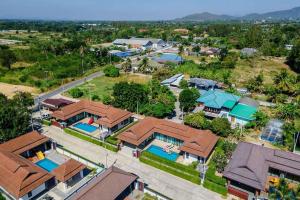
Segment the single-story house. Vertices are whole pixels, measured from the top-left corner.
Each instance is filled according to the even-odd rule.
[[[210,56],[214,56],[219,54],[220,53],[220,49],[219,48],[209,47],[201,47],[200,54]]]
[[[60,98],[56,99],[47,99],[42,102],[42,107],[48,109],[52,111],[58,110],[65,106],[69,105],[75,102],[66,99]]]
[[[131,37],[133,38],[129,38],[133,40],[138,40],[151,41],[152,45],[153,50],[154,49],[158,49],[162,48],[166,46],[166,42],[164,40],[155,38],[139,38]]]
[[[56,185],[61,181],[67,185],[70,183],[74,184],[83,178],[83,171],[87,167],[83,164],[69,158],[60,165],[56,160],[52,161],[50,157],[46,156],[53,150],[53,144],[49,138],[34,131],[0,144],[0,185],[5,195],[10,199],[25,200],[34,199],[39,195],[50,189]]]
[[[117,39],[114,41],[113,42],[114,45],[119,46],[128,46],[126,47],[130,46],[132,48],[136,48],[145,50],[147,49],[151,49],[153,45],[153,43],[149,40],[145,40],[135,39],[129,38],[131,39]]]
[[[228,114],[233,108],[237,103],[240,98],[239,96],[219,90],[209,90],[196,100],[199,106],[204,108],[203,109],[203,110],[207,116],[212,117],[223,117],[227,118]]]
[[[188,126],[161,119],[151,117],[147,117],[136,124],[124,132],[117,136],[121,143],[122,148],[128,148],[134,150],[143,150],[154,140],[163,141],[171,144],[177,146],[180,151],[180,153],[183,157],[185,162],[190,163],[194,161],[199,161],[205,164],[212,152],[219,138],[209,130],[200,130],[192,128]]]
[[[218,88],[217,82],[212,80],[200,78],[191,78],[189,81],[190,86],[200,89],[208,90]]]
[[[300,155],[289,152],[267,148],[259,145],[244,142],[240,142],[237,147],[232,156],[229,163],[226,167],[223,175],[227,180],[228,192],[243,199],[252,199],[258,197],[266,197],[270,186],[271,186],[281,178],[285,178],[289,182],[291,187],[300,183]]]
[[[52,116],[55,120],[53,124],[61,127],[65,126],[69,126],[74,124],[86,118],[90,118],[94,123],[98,125],[101,132],[106,134],[105,137],[116,131],[117,131],[133,121],[133,113],[107,105],[105,105],[99,102],[95,102],[87,100],[82,100],[78,102],[65,107],[60,110],[53,112]]]
[[[124,171],[116,167],[112,166],[105,171],[101,174],[93,179],[88,184],[77,191],[70,199],[73,200],[99,200],[97,199],[106,200],[123,200],[127,199],[134,190],[139,188],[137,182],[138,176]]]
[[[161,85],[170,86],[179,87],[180,82],[184,79],[184,75],[182,74],[177,74],[161,82]]]
[[[56,184],[62,183],[62,189],[67,191],[68,187],[82,179],[84,176],[84,171],[86,168],[86,166],[80,162],[77,161],[73,159],[70,159],[64,163],[53,170],[51,173],[52,174],[55,176],[56,180]]]
[[[255,118],[254,114],[258,111],[259,103],[256,101],[248,97],[244,97],[240,99],[239,98],[238,105],[237,103],[229,113],[228,118],[232,125],[243,126],[252,121],[256,119]]]

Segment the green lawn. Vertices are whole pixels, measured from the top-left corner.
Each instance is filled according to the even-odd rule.
[[[84,91],[84,95],[83,98],[90,98],[90,96],[97,95],[102,99],[104,95],[111,95],[113,91],[113,86],[117,83],[124,81],[139,83],[144,84],[150,81],[151,80],[151,76],[142,75],[130,74],[121,74],[121,76],[116,78],[103,76],[98,78],[96,78],[89,82],[78,87]]]

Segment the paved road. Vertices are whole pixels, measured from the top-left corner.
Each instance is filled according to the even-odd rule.
[[[38,96],[34,99],[34,104],[37,105],[38,105],[39,102],[44,100],[48,98],[50,98],[63,92],[70,89],[82,84],[87,81],[91,80],[95,78],[100,77],[104,75],[102,72],[96,72],[84,78],[82,78],[78,80],[73,81],[62,86],[61,86],[53,91],[49,92],[50,93],[45,93]]]
[[[218,194],[210,191],[200,186],[152,167],[144,164],[140,162],[136,159],[131,156],[131,152],[123,152],[123,151],[116,153],[111,152],[91,143],[84,141],[64,133],[59,129],[55,127],[45,127],[45,134],[66,148],[80,155],[97,163],[101,163],[106,164],[107,161],[107,166],[111,166],[115,161],[115,166],[116,166],[126,171],[134,173],[138,175],[144,182],[148,184],[149,188],[153,189],[175,200],[217,200],[222,199]]]

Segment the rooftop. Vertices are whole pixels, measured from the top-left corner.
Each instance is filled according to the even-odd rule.
[[[148,138],[155,132],[163,134],[183,141],[184,142],[180,149],[180,150],[188,152],[205,158],[208,157],[218,140],[218,137],[209,130],[201,130],[195,129],[185,125],[179,124],[169,121],[155,118],[151,117],[147,117],[136,124],[129,129],[119,135],[118,138],[119,139],[138,146],[139,145]]]
[[[36,131],[34,131],[29,133],[28,133],[18,137],[14,139],[9,140],[9,141],[2,144],[0,144],[0,150],[8,151],[12,153],[19,154],[38,146],[50,140],[49,139],[49,138],[45,136],[40,134]]]
[[[172,62],[176,62],[176,63],[184,61],[182,60],[184,59],[180,56],[176,54],[172,53],[164,53],[160,55],[153,58],[153,60],[159,63]]]
[[[86,100],[83,100],[76,103],[67,106],[58,111],[56,111],[51,115],[55,118],[62,120],[66,120],[79,114],[83,112],[87,112],[98,116],[102,116],[95,122],[97,123],[106,126],[110,128],[116,125],[132,116],[133,114],[125,110],[120,109],[112,107],[112,106],[105,105],[99,102],[95,102]]]
[[[221,90],[211,90],[204,93],[199,99],[198,97],[197,102],[202,103],[207,107],[209,107],[217,109],[221,109],[224,105],[224,103],[226,107],[229,104],[228,101],[232,101],[236,103],[240,98],[240,97],[230,93],[225,92]]]
[[[115,39],[117,40],[113,41],[113,44],[119,44],[134,45],[139,45],[143,46],[148,45],[153,43],[149,40],[133,39]]]
[[[258,108],[247,105],[239,103],[235,106],[234,107],[229,114],[231,116],[239,118],[245,120],[250,120],[248,121],[255,120],[255,116],[254,115],[257,111],[257,109]]]
[[[9,193],[17,199],[18,199],[34,189],[47,181],[54,176],[50,174],[30,161],[14,153],[3,150],[0,150],[0,186],[2,187]]]
[[[43,104],[47,104],[52,106],[59,107],[67,105],[74,103],[74,102],[61,98],[57,98],[59,99],[47,99],[43,101]]]
[[[217,84],[217,82],[212,80],[200,78],[191,78],[189,82],[196,85],[203,87],[209,88],[210,87],[215,87]]]
[[[264,190],[265,188],[269,168],[275,169],[295,175],[299,176],[300,172],[300,156],[296,154],[279,150],[276,150],[253,144],[242,142],[240,142],[235,150],[229,163],[226,167],[223,176],[231,180],[234,180],[244,184],[260,190]]]
[[[69,160],[53,170],[51,173],[56,177],[56,179],[62,182],[65,182],[75,175],[87,167],[83,164],[73,159],[69,159]]]
[[[98,200],[99,198],[102,200],[110,200],[115,199],[127,188],[135,181],[139,178],[137,176],[130,173],[124,171],[116,167],[113,166],[109,168],[103,173],[97,177],[90,183],[81,189],[72,199],[75,200]]]

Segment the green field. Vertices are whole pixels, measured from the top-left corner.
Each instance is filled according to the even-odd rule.
[[[144,84],[151,80],[151,76],[132,74],[121,74],[121,76],[116,78],[103,76],[98,78],[96,78],[89,82],[79,87],[80,89],[84,91],[84,96],[81,98],[89,98],[94,95],[98,95],[101,99],[106,95],[111,95],[113,91],[113,86],[117,83],[124,81],[139,83]],[[68,95],[70,94],[65,94]]]

